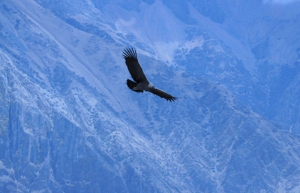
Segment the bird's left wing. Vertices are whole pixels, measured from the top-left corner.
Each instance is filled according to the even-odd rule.
[[[169,101],[175,101],[177,98],[163,91],[156,88],[152,88],[148,91],[150,92],[161,97],[162,98],[163,98]]]
[[[138,61],[137,56],[136,50],[134,48],[128,47],[130,48],[126,48],[123,52],[123,56],[125,60],[125,62],[131,75],[135,82],[139,83],[142,82],[148,82],[148,81]]]

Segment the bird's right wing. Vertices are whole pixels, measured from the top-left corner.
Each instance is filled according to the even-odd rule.
[[[133,48],[126,48],[123,52],[123,56],[125,60],[125,62],[130,73],[135,82],[139,83],[142,82],[148,82],[148,81],[138,61],[137,56],[136,50]]]
[[[163,91],[156,88],[152,88],[148,91],[150,92],[161,97],[162,98],[163,98],[169,101],[175,101],[177,98]]]

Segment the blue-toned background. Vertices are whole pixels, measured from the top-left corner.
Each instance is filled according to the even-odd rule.
[[[244,0],[116,0],[1,0],[0,5],[0,192],[28,192],[32,193],[61,192],[125,192],[269,192],[300,192],[300,14],[300,1]],[[128,46],[136,47],[139,61],[148,79],[157,87],[177,97],[177,102],[169,102],[150,93],[136,93],[127,88],[126,79],[131,78],[121,53]]]

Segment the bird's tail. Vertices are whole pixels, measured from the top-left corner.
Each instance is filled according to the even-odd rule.
[[[132,90],[136,92],[144,92],[141,90],[134,90],[134,87],[138,86],[137,85],[137,83],[128,79],[127,80],[127,86]]]

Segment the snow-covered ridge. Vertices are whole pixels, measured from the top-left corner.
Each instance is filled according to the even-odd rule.
[[[251,25],[252,18],[241,13],[228,1],[199,4],[191,1],[183,1],[180,6],[172,1],[132,1],[125,5],[120,2],[100,1],[62,1],[32,0],[20,1],[14,0],[0,3],[0,181],[0,192],[233,192],[272,192],[281,191],[297,192],[299,188],[300,167],[299,154],[300,141],[292,128],[296,128],[300,119],[290,119],[282,127],[283,114],[273,111],[278,124],[274,124],[260,113],[273,102],[291,118],[298,113],[298,67],[296,50],[297,40],[292,44],[285,44],[285,54],[289,49],[294,58],[284,60],[281,54],[274,56],[269,53],[279,53],[275,38],[266,39],[262,30],[250,35],[254,30],[250,26],[261,27],[256,23]],[[130,77],[121,52],[127,45],[137,48],[139,61],[149,80],[157,87],[172,93],[180,99],[171,103],[148,93],[135,93],[126,88],[126,79]],[[281,35],[286,38],[289,34],[296,34],[295,27],[284,29]],[[277,57],[288,63],[274,67],[272,63]],[[198,5],[211,9],[217,4],[216,12],[208,13]],[[258,49],[264,49],[268,45],[265,53],[255,58]],[[285,74],[293,72],[289,79],[282,78]],[[273,93],[272,90],[280,89],[284,94]],[[235,20],[236,13],[245,24]],[[242,36],[244,30],[249,30],[249,36]],[[273,19],[271,23],[265,27],[277,24]],[[292,14],[285,19],[294,20]],[[291,130],[287,132],[286,125],[291,126]],[[178,12],[181,8],[187,12]],[[276,84],[281,81],[286,84]]]

